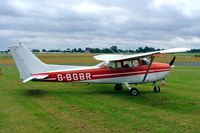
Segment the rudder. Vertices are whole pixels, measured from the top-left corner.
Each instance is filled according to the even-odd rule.
[[[20,78],[23,80],[29,78],[31,75],[36,73],[43,72],[47,69],[47,65],[41,61],[27,48],[24,45],[20,44],[16,46],[13,46],[9,47],[10,50],[16,65],[20,73]]]

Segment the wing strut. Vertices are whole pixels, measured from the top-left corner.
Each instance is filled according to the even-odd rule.
[[[151,56],[150,58],[151,58],[150,62],[146,71],[145,75],[143,79],[143,82],[145,82],[147,76],[152,65],[153,61],[155,58],[155,56]]]

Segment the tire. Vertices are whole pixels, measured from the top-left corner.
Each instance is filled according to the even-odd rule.
[[[133,96],[137,96],[139,92],[137,88],[131,88],[130,92],[128,93]]]
[[[154,92],[159,93],[160,91],[160,87],[159,86],[155,86],[154,88]]]
[[[118,91],[122,90],[123,87],[122,84],[116,84],[115,86],[115,90]]]

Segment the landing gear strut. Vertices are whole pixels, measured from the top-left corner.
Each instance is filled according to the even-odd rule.
[[[122,90],[123,87],[122,84],[116,84],[115,86],[115,90],[118,91]]]
[[[129,90],[129,94],[133,96],[137,96],[139,93],[139,92],[137,88],[131,88],[128,83],[125,84]]]

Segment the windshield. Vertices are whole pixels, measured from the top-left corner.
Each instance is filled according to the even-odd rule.
[[[142,65],[147,65],[151,62],[146,58],[141,58],[141,61]]]
[[[98,67],[103,67],[107,65],[109,63],[107,62],[102,62],[96,65]]]

